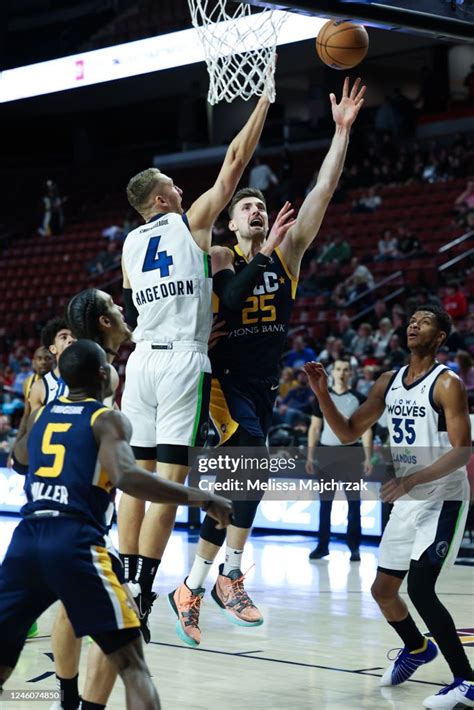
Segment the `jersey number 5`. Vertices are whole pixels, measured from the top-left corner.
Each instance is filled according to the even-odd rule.
[[[160,277],[167,277],[170,275],[170,271],[169,267],[173,264],[173,258],[165,251],[158,252],[161,236],[150,237],[142,269],[142,272],[146,272],[156,270],[160,270]]]
[[[61,444],[53,444],[52,439],[53,435],[67,432],[71,427],[72,423],[49,423],[46,427],[43,436],[41,450],[44,455],[55,456],[51,466],[41,466],[36,472],[36,476],[49,478],[58,477],[62,472],[66,450],[65,446]]]

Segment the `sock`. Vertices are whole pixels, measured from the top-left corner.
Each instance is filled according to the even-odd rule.
[[[230,547],[226,544],[225,551],[225,560],[223,570],[223,575],[228,575],[231,571],[236,569],[241,570],[241,564],[243,549],[235,549]]]
[[[410,614],[403,620],[396,622],[388,622],[400,637],[408,651],[418,651],[422,649],[424,650],[426,639],[420,632]]]
[[[122,562],[124,575],[126,582],[134,580],[137,570],[137,566],[139,555],[135,554],[125,554],[119,553],[120,558]]]
[[[83,700],[81,706],[81,710],[105,710],[106,706],[101,704],[91,702]]]
[[[78,690],[78,673],[74,678],[68,679],[63,679],[56,675],[57,680],[61,693],[61,707],[65,710],[76,710],[79,708],[81,700]]]
[[[206,560],[198,555],[196,555],[190,572],[185,582],[189,589],[196,589],[203,586],[213,562],[212,560]]]
[[[140,584],[141,590],[145,595],[151,594],[153,583],[161,560],[138,555],[137,569],[134,580]]]

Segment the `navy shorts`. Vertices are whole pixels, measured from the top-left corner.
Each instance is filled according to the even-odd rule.
[[[119,630],[138,628],[140,624],[126,593],[113,569],[111,556],[106,549],[100,532],[81,520],[63,517],[49,517],[36,520],[28,519],[21,521],[15,530],[0,572],[0,665],[14,666],[25,641],[29,627],[44,611],[58,599],[63,603],[77,638],[87,635],[93,636]]]
[[[213,377],[211,385],[210,414],[211,422],[218,435],[218,442],[210,442],[214,445],[224,445],[237,430],[239,426],[246,430],[252,436],[265,439],[272,424],[273,406],[278,393],[279,381],[277,377],[247,377],[228,371]]]

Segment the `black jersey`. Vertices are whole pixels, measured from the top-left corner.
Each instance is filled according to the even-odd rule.
[[[218,314],[218,320],[224,320],[228,336],[221,339],[210,352],[213,374],[218,375],[227,370],[231,372],[270,376],[278,373],[278,364],[286,343],[289,322],[296,294],[297,278],[291,275],[278,247],[272,255],[272,261],[261,274],[252,295],[248,297],[241,310],[237,312],[227,309],[214,294],[214,312]],[[246,266],[247,262],[238,245],[233,248],[234,254],[234,269],[237,274]]]

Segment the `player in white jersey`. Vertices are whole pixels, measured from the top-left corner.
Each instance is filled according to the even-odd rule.
[[[60,376],[58,363],[63,351],[73,343],[74,339],[66,321],[62,318],[54,318],[46,324],[41,333],[41,339],[42,343],[56,358],[56,367],[34,383],[30,391],[28,400],[31,412],[49,403],[61,395],[67,395],[67,387]]]
[[[382,677],[381,685],[398,685],[409,679],[417,668],[435,658],[439,647],[454,676],[453,683],[424,700],[424,706],[430,708],[474,707],[474,674],[457,633],[452,617],[436,595],[435,586],[440,572],[454,562],[462,539],[469,505],[469,490],[466,467],[471,451],[471,428],[465,388],[459,376],[435,361],[436,352],[449,334],[451,323],[449,315],[440,307],[428,305],[419,308],[410,319],[407,330],[408,347],[411,353],[410,364],[397,372],[384,373],[373,387],[366,402],[347,419],[339,412],[329,396],[326,373],[320,363],[309,363],[305,368],[326,421],[343,443],[351,443],[378,420],[386,407],[393,463],[401,474],[382,486],[381,499],[394,505],[380,544],[379,567],[371,592],[386,619],[403,641],[404,647]],[[406,574],[408,595],[437,644],[422,635],[399,594],[401,584]],[[427,461],[426,451],[432,459]]]
[[[126,238],[122,258],[124,298],[128,323],[133,327],[136,348],[127,362],[125,388],[122,400],[122,410],[132,423],[133,433],[131,444],[138,462],[149,471],[157,470],[162,477],[182,483],[188,474],[188,447],[204,445],[207,435],[211,369],[207,351],[212,319],[212,283],[209,254],[213,223],[230,200],[259,140],[269,106],[268,98],[261,97],[249,120],[230,145],[214,186],[195,201],[185,215],[182,206],[182,190],[167,176],[152,167],[131,178],[127,188],[128,200],[147,224],[132,231]],[[147,620],[155,596],[152,592],[152,583],[175,521],[176,507],[168,505],[151,505],[145,516],[144,503],[124,494],[119,504],[119,545],[129,577],[136,580],[135,590],[145,641],[151,640]]]

